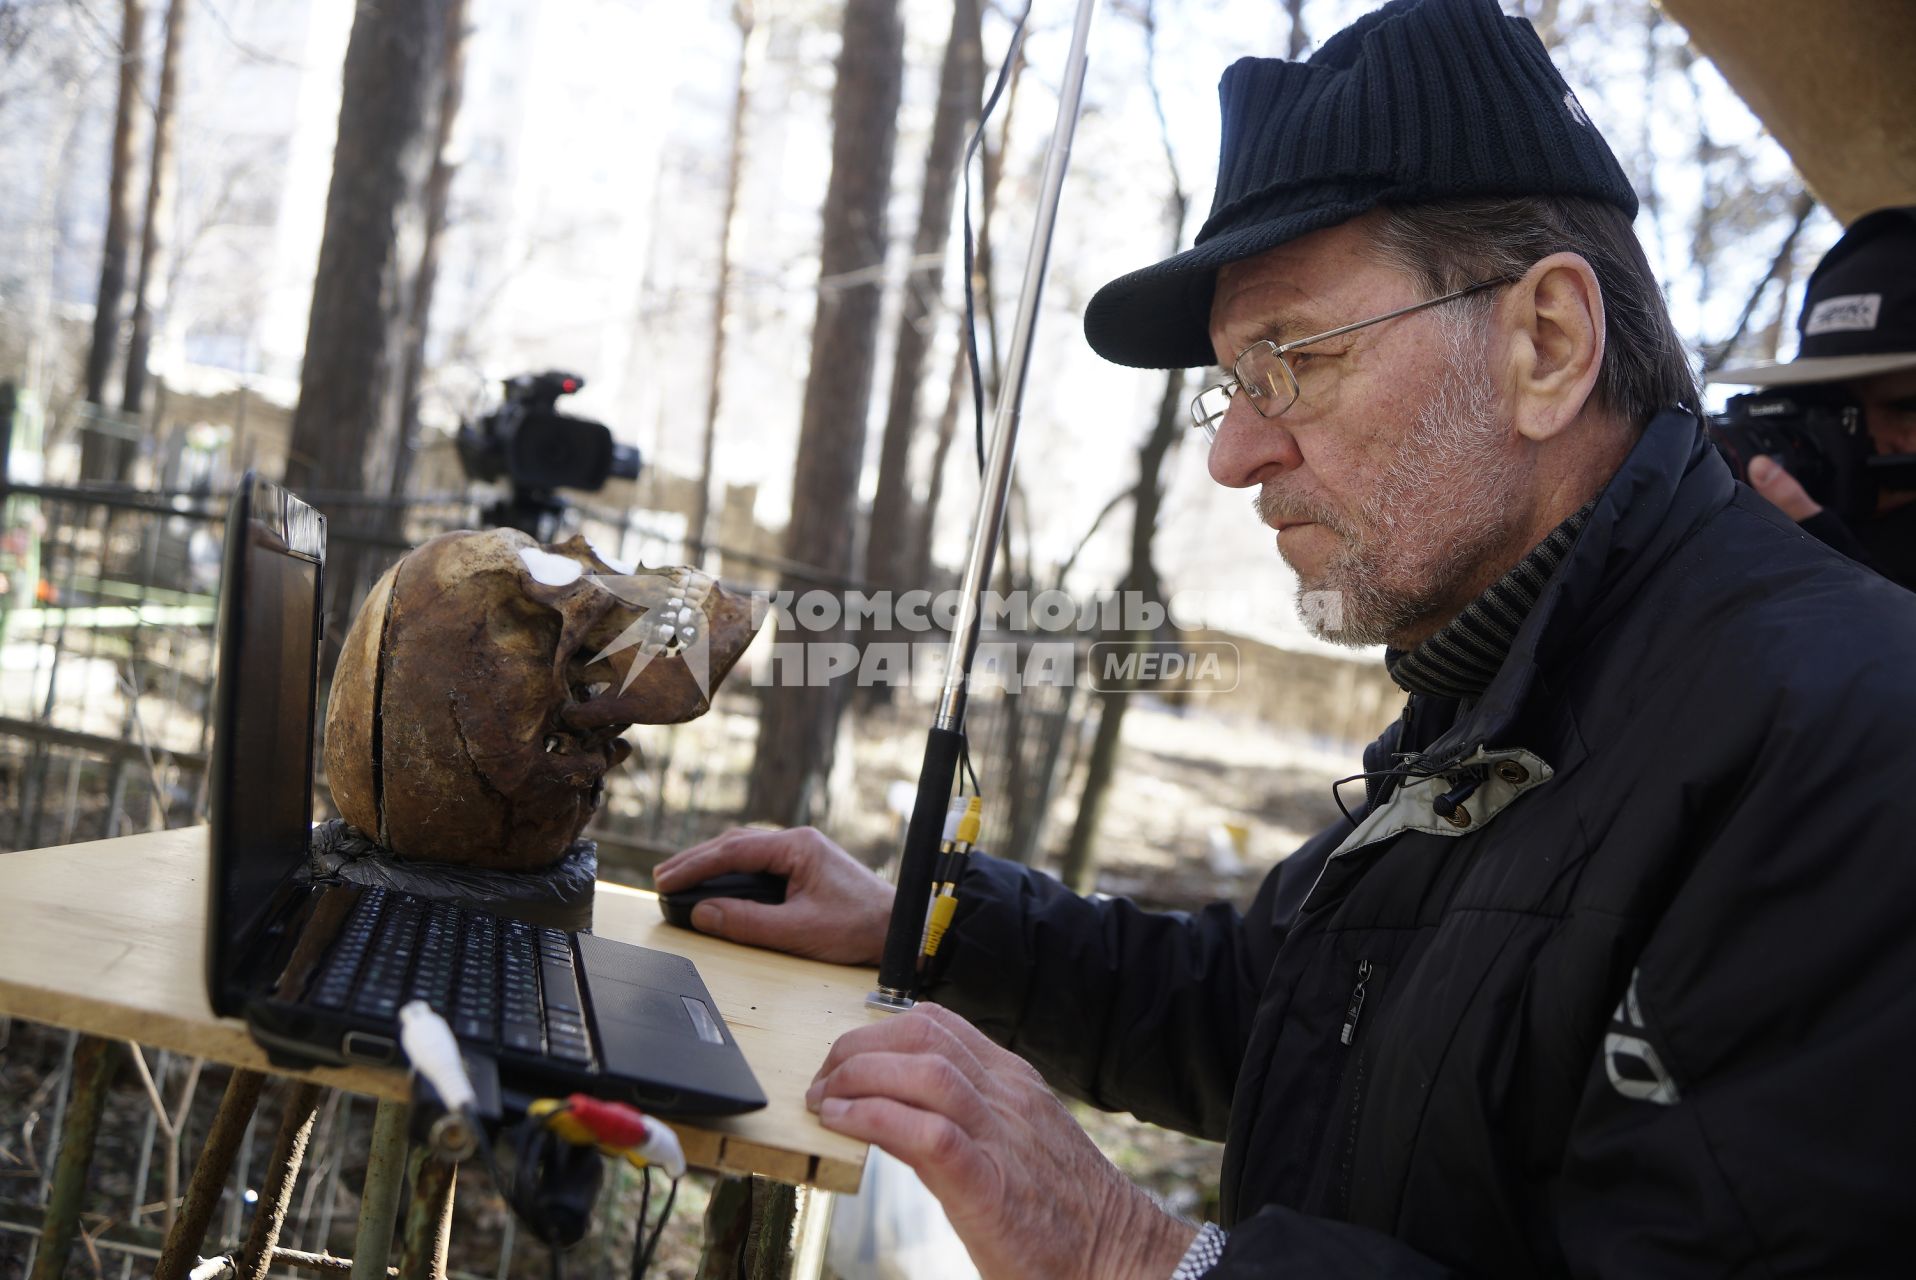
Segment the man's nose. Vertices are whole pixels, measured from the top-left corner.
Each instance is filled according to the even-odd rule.
[[[1244,488],[1263,483],[1274,474],[1296,468],[1302,461],[1296,440],[1280,418],[1264,418],[1252,407],[1242,392],[1232,398],[1210,449],[1208,467],[1213,480],[1225,487]]]

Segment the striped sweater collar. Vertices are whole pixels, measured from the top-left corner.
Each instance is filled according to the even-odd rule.
[[[1548,581],[1569,552],[1594,507],[1594,500],[1570,516],[1507,573],[1435,634],[1411,650],[1386,649],[1385,662],[1392,680],[1408,692],[1460,699],[1475,698],[1486,689],[1507,656],[1518,631],[1540,597]]]

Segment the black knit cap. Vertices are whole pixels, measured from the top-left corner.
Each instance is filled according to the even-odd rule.
[[[1226,70],[1220,82],[1222,133],[1219,172],[1211,213],[1191,249],[1105,285],[1086,308],[1085,333],[1093,349],[1114,363],[1145,368],[1174,368],[1213,364],[1207,325],[1217,269],[1380,206],[1476,197],[1581,196],[1614,204],[1634,217],[1637,199],[1614,156],[1553,64],[1528,20],[1504,16],[1493,0],[1394,0],[1333,36],[1306,62],[1245,57]]]

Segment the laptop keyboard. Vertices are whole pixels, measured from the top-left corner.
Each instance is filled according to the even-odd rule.
[[[315,980],[308,999],[319,1006],[383,1020],[396,1020],[398,1007],[421,998],[444,1017],[460,1040],[588,1065],[591,1054],[570,940],[565,932],[378,888],[364,890]]]

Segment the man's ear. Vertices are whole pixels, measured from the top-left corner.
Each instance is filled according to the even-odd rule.
[[[1604,356],[1605,320],[1601,291],[1593,269],[1581,255],[1562,251],[1538,261],[1510,288],[1499,309],[1506,326],[1505,375],[1515,427],[1521,435],[1535,442],[1550,440],[1571,425],[1585,408],[1595,386]]]

